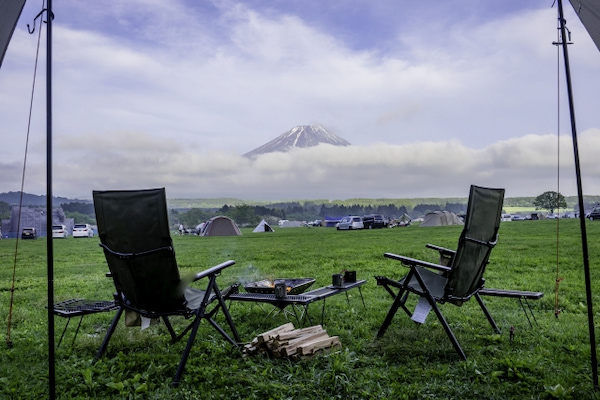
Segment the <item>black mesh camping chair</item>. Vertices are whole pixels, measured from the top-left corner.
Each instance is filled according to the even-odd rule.
[[[449,303],[460,306],[472,297],[476,299],[494,330],[499,333],[499,329],[482,301],[478,292],[484,285],[483,275],[492,249],[496,244],[505,189],[493,189],[471,186],[464,228],[458,242],[458,249],[454,251],[435,246],[428,246],[439,251],[443,262],[439,264],[430,263],[390,253],[385,253],[386,257],[400,261],[410,269],[407,275],[399,281],[381,276],[376,276],[377,284],[383,286],[395,299],[378,333],[378,337],[383,336],[400,306],[415,322],[423,323],[428,311],[433,309],[458,354],[465,360],[466,356],[440,310],[438,304]],[[414,313],[407,308],[406,302],[410,292],[420,296]],[[400,290],[396,295],[394,288]]]
[[[199,273],[187,280],[180,277],[169,229],[165,189],[152,189],[135,191],[94,191],[93,196],[99,235],[110,272],[116,288],[115,301],[119,308],[95,359],[100,358],[106,349],[118,322],[124,312],[150,319],[162,318],[173,340],[178,341],[189,332],[189,337],[172,384],[178,385],[202,319],[206,319],[225,339],[235,346],[241,341],[225,303],[227,290],[220,291],[216,279],[223,269],[233,265],[235,261],[228,261]],[[169,316],[182,316],[191,320],[190,324],[178,335],[169,321]],[[228,335],[214,319],[220,309],[223,313],[234,339]],[[188,287],[191,281],[204,282],[204,290]],[[228,289],[233,292],[237,286]]]

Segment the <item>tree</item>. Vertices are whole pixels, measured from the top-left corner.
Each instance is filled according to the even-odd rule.
[[[562,208],[566,208],[567,206],[566,200],[562,194],[552,191],[548,191],[538,196],[534,199],[533,204],[537,209],[541,209],[548,210],[552,215],[555,209]]]

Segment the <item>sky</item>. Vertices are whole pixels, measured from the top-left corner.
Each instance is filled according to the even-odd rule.
[[[377,0],[212,0],[99,0],[92,2],[60,0],[53,2],[53,194],[59,196],[91,200],[92,190],[166,188],[168,198],[234,198],[249,200],[451,197],[468,197],[469,184],[506,188],[506,197],[535,196],[551,189],[567,196],[577,195],[570,124],[562,58],[557,48],[557,9],[552,0]],[[42,34],[29,140],[27,131],[39,27],[30,35],[27,28],[42,8],[42,1],[27,1],[0,71],[0,192],[20,191],[26,153],[24,192],[46,194],[45,28]],[[600,54],[569,4],[565,2],[565,15],[573,44],[569,46],[584,195],[600,195],[600,111]],[[353,144],[347,147],[320,146],[283,153],[265,154],[253,160],[241,156],[298,125],[319,125]]]

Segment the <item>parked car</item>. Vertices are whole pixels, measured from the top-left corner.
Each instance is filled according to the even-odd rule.
[[[378,214],[372,214],[370,215],[366,215],[362,217],[364,229],[383,228],[385,227],[385,221],[382,215]]]
[[[68,238],[69,234],[67,229],[65,225],[53,225],[52,228],[52,237],[55,238]]]
[[[73,230],[73,236],[74,238],[79,237],[93,237],[93,230],[89,224],[75,224]]]
[[[362,219],[360,216],[346,216],[345,218],[344,216],[336,226],[337,230],[348,230],[363,229],[364,227]]]
[[[510,214],[502,214],[501,221],[512,221],[512,217],[514,217]]]
[[[522,221],[526,219],[520,215],[513,215],[512,217],[512,221]]]
[[[21,238],[24,239],[35,239],[37,238],[37,234],[36,229],[32,227],[27,227],[29,228],[23,228],[22,231]]]
[[[588,218],[593,221],[594,220],[600,220],[600,207],[594,207],[590,213],[589,214]]]

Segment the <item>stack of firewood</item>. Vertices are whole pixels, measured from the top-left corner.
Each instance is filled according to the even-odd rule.
[[[337,336],[330,337],[326,331],[319,325],[300,329],[296,329],[291,322],[271,330],[263,333],[259,335],[243,347],[243,352],[245,356],[261,353],[266,353],[273,357],[298,357],[312,355],[317,352],[327,350],[336,347],[341,347],[341,342]]]

